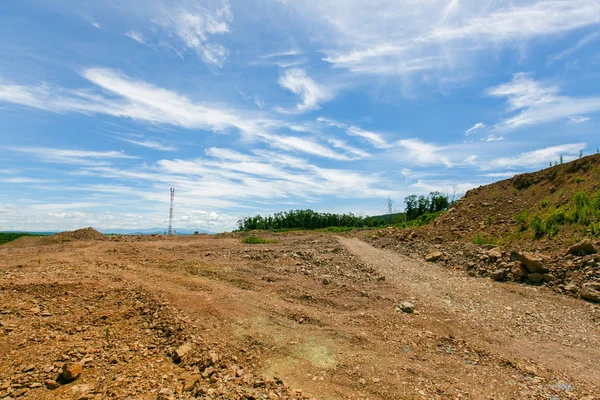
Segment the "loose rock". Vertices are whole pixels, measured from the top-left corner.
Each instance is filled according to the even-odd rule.
[[[568,248],[567,254],[578,255],[582,256],[584,255],[593,254],[597,253],[597,250],[592,242],[588,239],[584,239]]]
[[[596,282],[588,282],[582,285],[580,294],[581,298],[593,302],[600,303],[600,283]]]
[[[175,352],[173,356],[173,360],[177,363],[179,363],[183,361],[188,357],[191,352],[193,348],[193,347],[191,343],[185,343],[179,347]]]
[[[540,273],[540,274],[548,272],[548,268],[544,265],[545,261],[541,255],[533,253],[525,252],[520,253],[514,252],[511,255],[511,260],[515,261],[519,261],[532,273]]]
[[[76,379],[81,375],[82,371],[82,365],[79,363],[65,362],[62,367],[61,378],[66,382],[72,381]]]
[[[429,253],[425,256],[425,260],[429,262],[433,262],[437,261],[443,257],[443,253],[442,253],[438,251],[434,251],[434,252]]]
[[[414,312],[414,305],[411,303],[407,301],[406,301],[404,302],[403,302],[396,307],[396,311],[402,311],[402,312],[410,314]]]

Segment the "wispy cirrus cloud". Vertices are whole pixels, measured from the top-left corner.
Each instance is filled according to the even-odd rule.
[[[369,142],[375,147],[383,149],[393,147],[389,144],[388,144],[381,134],[375,132],[364,130],[358,127],[354,126],[350,126],[347,130],[348,135],[361,137]]]
[[[153,140],[138,139],[120,138],[116,138],[118,140],[146,148],[159,151],[173,151],[177,150],[177,147],[169,145],[164,144]]]
[[[117,168],[113,166],[92,166],[82,168],[79,173],[123,182],[145,182],[161,186],[176,185],[178,192],[178,204],[190,205],[199,204],[217,204],[224,199],[229,199],[232,208],[240,202],[269,201],[276,202],[293,199],[314,200],[327,196],[333,196],[337,198],[364,198],[384,196],[384,191],[380,187],[382,178],[376,173],[367,174],[349,169],[326,168],[317,166],[304,159],[296,157],[277,151],[256,150],[249,153],[242,153],[226,148],[208,148],[204,156],[193,159],[161,159],[156,164],[126,168]],[[149,200],[157,200],[153,191],[142,194]]]
[[[571,124],[578,124],[586,122],[590,120],[591,118],[583,116],[573,116],[569,118],[568,122]]]
[[[477,123],[467,130],[465,132],[466,135],[468,136],[475,132],[476,131],[484,128],[487,126],[483,123],[479,122],[480,123]]]
[[[551,56],[549,62],[550,64],[563,59],[582,48],[591,43],[595,40],[600,36],[600,31],[596,31],[586,35],[582,38],[574,45],[558,53]]]
[[[183,2],[161,6],[162,12],[155,21],[176,35],[188,49],[195,51],[209,67],[216,69],[221,68],[229,55],[229,50],[222,45],[209,40],[213,36],[229,32],[229,24],[233,18],[228,0],[223,0],[214,5],[214,9],[209,9],[204,2],[194,1]]]
[[[305,127],[245,110],[234,109],[203,102],[195,102],[181,94],[158,87],[142,81],[135,80],[115,70],[104,68],[89,68],[82,71],[82,76],[95,85],[113,96],[107,97],[102,94],[80,89],[69,89],[42,84],[31,86],[0,84],[0,100],[57,113],[74,112],[88,114],[103,114],[155,124],[168,124],[188,129],[201,129],[219,133],[238,132],[250,139],[262,141],[273,147],[290,151],[300,152],[326,158],[341,160],[356,159],[356,155],[351,152],[340,152],[330,147],[327,141],[320,143],[317,138],[310,134],[310,129]],[[300,87],[299,92],[305,96],[305,103],[310,104],[316,98],[321,99],[321,96],[310,90],[306,91]],[[279,133],[278,130],[289,130],[306,134],[305,137]]]
[[[527,0],[517,3],[498,1],[483,2],[476,0],[432,0],[427,2],[427,6],[416,6],[412,0],[385,0],[370,2],[351,0],[328,0],[317,2],[301,0],[286,4],[300,15],[310,21],[311,33],[322,41],[324,60],[333,66],[361,74],[395,76],[407,76],[435,71],[442,72],[439,77],[448,78],[444,71],[461,70],[463,75],[468,74],[468,66],[473,65],[483,55],[502,47],[521,48],[522,44],[539,37],[557,35],[585,27],[600,24],[600,4],[595,0],[556,1],[552,0]]]
[[[138,157],[128,155],[123,152],[117,151],[95,151],[79,150],[42,147],[19,147],[6,147],[7,150],[17,153],[26,154],[44,162],[64,164],[75,165],[104,165],[109,164],[109,160],[122,159],[137,159]]]
[[[556,85],[550,85],[534,80],[529,74],[523,73],[514,74],[513,81],[488,89],[487,94],[494,97],[506,98],[507,111],[511,112],[518,111],[516,115],[508,118],[497,124],[494,128],[508,130],[521,127],[551,122],[583,114],[592,113],[600,111],[600,97],[572,97],[560,95],[560,87]]]
[[[136,31],[129,31],[125,33],[124,34],[124,35],[136,41],[141,44],[146,44],[145,41],[143,33]]]
[[[298,68],[287,69],[277,82],[284,88],[292,92],[300,97],[302,102],[297,104],[296,111],[301,112],[318,109],[321,102],[329,100],[333,97],[333,91],[329,88],[323,85],[317,83],[311,78],[307,74],[306,70]],[[287,112],[285,109],[280,108],[276,109],[281,112]]]
[[[448,157],[441,154],[443,148],[430,143],[427,143],[417,138],[411,138],[407,139],[401,139],[394,144],[404,149],[407,153],[407,157],[414,163],[418,165],[433,165],[442,164],[448,167],[452,167],[452,164]]]

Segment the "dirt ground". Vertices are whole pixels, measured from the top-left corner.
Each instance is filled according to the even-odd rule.
[[[384,249],[377,249],[358,237],[318,233],[289,233],[270,236],[280,242],[263,245],[244,245],[236,235],[176,237],[111,237],[53,242],[27,238],[0,247],[0,398],[62,399],[293,398],[352,399],[600,399],[600,306],[553,292],[548,288],[469,277],[464,271],[454,270]],[[65,362],[84,364],[81,375],[72,382],[56,382]],[[402,312],[397,305],[412,302],[414,313]],[[179,350],[182,359],[172,357]]]

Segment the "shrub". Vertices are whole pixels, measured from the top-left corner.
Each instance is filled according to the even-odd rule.
[[[527,210],[522,211],[524,212],[519,213],[514,216],[514,220],[518,225],[521,232],[525,231],[528,229],[528,225],[529,211]]]
[[[534,231],[536,237],[540,237],[544,235],[545,231],[544,223],[540,215],[535,215],[532,219],[530,223],[530,226]]]
[[[247,244],[263,244],[278,243],[278,241],[276,240],[269,240],[265,239],[255,236],[249,236],[245,238],[240,242]]]

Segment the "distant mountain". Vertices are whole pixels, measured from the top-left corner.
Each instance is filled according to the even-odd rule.
[[[159,234],[165,234],[167,230],[163,228],[158,228],[154,228],[138,229],[104,229],[100,231],[105,234],[116,234],[131,235],[138,234],[142,235]],[[195,232],[207,234],[212,234],[216,233],[207,230],[199,229],[190,229],[178,228],[174,230],[177,235],[191,235],[195,233]]]

